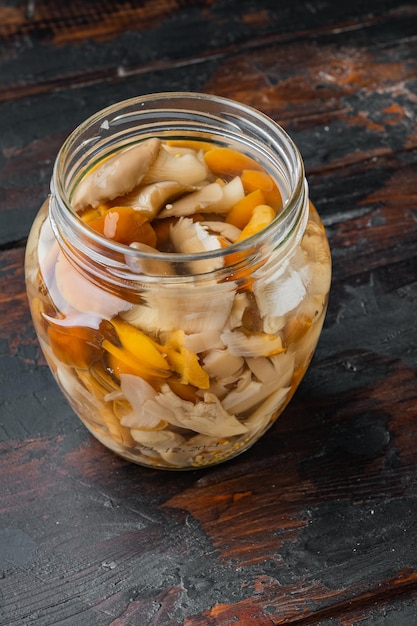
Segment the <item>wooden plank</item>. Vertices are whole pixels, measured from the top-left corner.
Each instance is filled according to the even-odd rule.
[[[344,7],[340,3],[194,2],[87,3],[71,3],[67,8],[50,3],[14,3],[0,7],[0,72],[0,320],[0,621],[6,625],[121,626],[127,624],[205,626],[296,624],[413,624],[417,619],[416,483],[417,405],[417,285],[416,140],[417,13],[414,6],[391,1],[367,0]],[[305,159],[312,197],[326,224],[333,252],[334,276],[328,316],[314,361],[288,409],[269,433],[248,452],[229,463],[203,471],[169,473],[137,467],[104,450],[77,420],[54,383],[37,344],[24,294],[23,248],[30,224],[47,191],[54,157],[65,136],[88,115],[117,99],[164,89],[193,89],[233,97],[265,111],[289,130]],[[194,29],[190,48],[185,35]]]
[[[315,42],[286,44],[279,51],[273,46],[230,55],[220,60],[205,61],[197,65],[183,66],[97,84],[77,87],[0,105],[0,117],[3,127],[0,139],[0,189],[2,199],[0,205],[0,244],[22,240],[28,232],[32,220],[48,191],[53,161],[62,142],[75,126],[97,110],[117,100],[148,92],[175,89],[188,89],[234,97],[263,111],[285,126],[298,145],[305,160],[307,171],[316,177],[328,173],[322,185],[327,191],[336,185],[338,194],[331,207],[324,198],[312,196],[320,210],[340,208],[376,191],[381,182],[373,158],[382,164],[391,151],[400,155],[389,163],[392,168],[398,168],[397,178],[405,183],[407,194],[415,194],[412,184],[415,174],[415,163],[407,164],[407,155],[415,148],[417,133],[414,113],[416,109],[413,81],[416,69],[417,41],[409,42],[410,61],[383,62],[387,50],[371,44],[365,54],[359,47],[354,55],[351,47],[324,43],[318,48]],[[362,168],[367,175],[366,186],[358,180],[347,181],[350,186],[348,193],[345,186],[347,167],[352,173],[355,163],[357,176],[361,176]],[[343,63],[348,63],[347,75],[335,82],[335,74]],[[291,58],[292,76],[279,79],[286,73],[287,58]],[[395,176],[391,168],[380,176]],[[393,43],[395,57],[400,54]]]
[[[117,619],[149,620],[156,601],[160,603],[158,618],[165,619],[182,597],[182,616],[190,626],[206,623],[230,624],[232,619],[257,620],[261,623],[305,623],[316,614],[329,618],[354,606],[364,612],[385,589],[390,597],[416,590],[413,554],[416,461],[415,453],[417,430],[410,419],[415,413],[416,399],[415,372],[398,360],[361,352],[357,346],[329,341],[329,328],[324,334],[317,358],[289,409],[269,434],[250,451],[232,463],[208,471],[174,475],[136,468],[108,453],[88,436],[50,383],[45,383],[46,367],[36,368],[35,385],[28,385],[32,365],[24,372],[13,369],[7,385],[16,399],[13,412],[2,412],[2,421],[10,426],[3,436],[2,518],[6,528],[26,528],[31,532],[11,537],[25,543],[28,561],[7,568],[2,587],[4,612],[12,624],[47,611],[49,619],[68,619],[80,625],[86,620]],[[7,301],[14,302],[22,291],[21,251],[8,251],[9,262],[3,266]],[[11,329],[24,329],[28,320],[15,306],[16,316],[4,329],[3,340],[11,331],[9,367],[28,358],[21,336]],[[153,553],[164,554],[167,561],[155,561],[146,549],[151,535]],[[23,412],[23,404],[31,407],[30,394],[38,398],[38,409]],[[23,378],[27,387],[23,395],[15,388]],[[401,388],[401,405],[392,397]],[[146,581],[138,575],[146,570]],[[14,467],[10,475],[4,469]]]
[[[230,464],[204,472],[169,474],[137,468],[112,456],[68,421],[64,437],[35,438],[3,447],[2,464],[15,469],[1,485],[3,527],[26,529],[26,562],[11,564],[2,583],[3,607],[11,625],[48,610],[48,619],[72,619],[75,625],[87,620],[134,619],[147,623],[158,602],[158,618],[164,623],[176,604],[175,615],[191,626],[207,623],[230,624],[236,618],[258,620],[262,623],[309,623],[308,616],[332,617],[340,611],[369,608],[384,591],[385,600],[416,590],[415,560],[411,549],[415,534],[415,432],[409,422],[384,414],[385,378],[375,389],[364,388],[340,415],[341,398],[313,400],[301,394],[269,435],[251,451]],[[410,378],[408,395],[415,400],[415,386]],[[414,406],[403,401],[402,415]],[[406,441],[398,441],[407,425]],[[407,395],[407,381],[402,381],[403,394]]]

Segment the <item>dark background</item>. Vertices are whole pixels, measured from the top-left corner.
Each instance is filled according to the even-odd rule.
[[[316,624],[327,626],[412,626],[417,618],[417,3],[398,0],[351,0],[345,3],[322,0],[92,1],[17,1],[0,1],[0,626],[170,626]],[[295,140],[304,158],[311,196],[325,224],[332,250],[334,273],[328,316],[314,360],[291,404],[275,426],[250,451],[230,462],[208,470],[176,473],[145,469],[125,462],[106,450],[87,433],[59,392],[40,353],[27,308],[23,271],[24,249],[30,226],[48,191],[54,158],[65,137],[90,114],[119,100],[146,93],[173,90],[200,91],[230,97],[260,109],[281,124]]]

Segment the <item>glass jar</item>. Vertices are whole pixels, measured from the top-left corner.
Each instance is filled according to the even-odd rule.
[[[269,429],[291,399],[312,358],[324,321],[331,278],[330,250],[323,225],[309,198],[301,156],[291,139],[274,121],[256,110],[227,99],[209,95],[174,92],[139,97],[110,106],[84,122],[68,137],[56,159],[51,184],[51,193],[33,223],[26,250],[27,291],[35,329],[51,371],[76,414],[100,442],[124,458],[145,466],[169,469],[195,468],[220,463],[245,451]],[[237,151],[243,159],[240,172],[262,170],[273,182],[281,203],[270,223],[243,238],[236,237],[223,246],[223,229],[231,225],[226,216],[210,215],[202,202],[198,216],[175,218],[190,227],[214,234],[221,244],[194,251],[186,228],[179,233],[179,250],[158,250],[151,245],[122,242],[94,229],[77,208],[81,186],[107,163],[107,176],[120,155],[155,138],[178,157],[192,151],[204,163],[208,150],[220,148]],[[87,210],[101,211],[103,199],[99,190],[108,183],[102,175],[95,188],[96,195]],[[129,194],[132,183],[125,185],[129,165],[111,180],[121,187],[115,194]],[[165,202],[165,212],[172,210],[173,202]],[[215,179],[223,189],[228,181]],[[202,188],[193,183],[191,193]],[[154,226],[161,231],[161,222]]]

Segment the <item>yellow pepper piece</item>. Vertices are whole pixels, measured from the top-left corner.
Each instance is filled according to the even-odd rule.
[[[124,348],[119,347],[115,345],[108,340],[104,340],[102,346],[108,353],[108,365],[117,377],[119,378],[121,374],[130,374],[138,376],[149,382],[150,382],[156,378],[164,378],[170,376],[170,371],[165,369],[155,369],[147,363],[139,358],[136,358],[134,355]]]
[[[232,207],[226,217],[226,222],[232,224],[242,230],[248,223],[252,215],[255,208],[260,205],[265,204],[265,199],[262,192],[258,189],[245,196]]]
[[[157,378],[166,378],[171,374],[169,366],[166,360],[162,355],[162,347],[151,339],[140,330],[118,318],[113,318],[111,322],[117,332],[122,347],[116,345],[107,339],[102,342],[102,347],[107,351],[108,365],[114,372],[119,378],[121,373],[126,373],[139,376],[148,381]]]
[[[167,359],[173,371],[181,375],[181,383],[192,385],[201,389],[207,389],[210,385],[209,374],[201,367],[196,354],[186,348],[183,344],[185,337],[184,331],[178,330],[172,334],[165,348]]]
[[[85,223],[89,223],[103,216],[108,211],[109,207],[103,204],[99,204],[96,208],[88,207],[81,212],[79,214],[81,218]]]
[[[116,330],[121,343],[125,350],[129,352],[133,358],[141,361],[156,369],[169,371],[169,365],[161,353],[162,349],[160,345],[145,334],[144,332],[119,318],[114,318],[110,321]]]
[[[241,232],[239,236],[235,242],[239,242],[252,236],[260,231],[271,223],[275,219],[276,215],[275,211],[268,205],[258,205],[254,210],[250,219],[248,223]]]

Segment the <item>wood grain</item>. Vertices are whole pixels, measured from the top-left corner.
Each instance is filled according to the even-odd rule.
[[[408,626],[417,621],[417,456],[417,58],[417,6],[396,0],[337,3],[254,0],[165,0],[134,2],[15,2],[0,5],[0,623],[5,626],[143,626],[273,625]],[[206,470],[172,473],[135,467],[103,449],[77,420],[54,383],[39,349],[26,304],[23,267],[25,242],[32,222],[47,193],[55,155],[65,138],[81,121],[108,104],[140,94],[168,90],[191,90],[228,96],[260,109],[285,127],[297,144],[304,159],[311,197],[324,221],[331,245],[334,271],[328,315],[313,363],[285,414],[261,441],[234,461]]]

